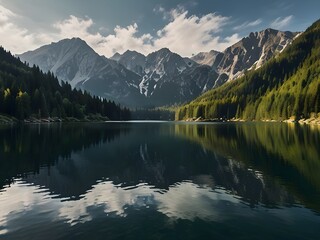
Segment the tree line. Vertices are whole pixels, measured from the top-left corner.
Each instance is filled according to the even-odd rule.
[[[11,53],[0,47],[0,114],[4,114],[13,116],[20,120],[27,119],[31,117],[40,118],[56,117],[62,119],[69,117],[80,119],[84,119],[86,116],[93,115],[105,116],[112,120],[126,120],[130,119],[130,109],[124,108],[112,101],[93,96],[87,92],[82,90],[72,89],[71,85],[65,82],[60,82],[51,72],[44,73],[36,66],[31,67],[21,62],[19,58],[15,58]]]
[[[188,104],[181,107],[177,110],[175,116],[176,120],[201,117],[209,119],[220,118],[226,119],[237,118],[249,120],[264,120],[268,119],[283,120],[293,117],[297,120],[304,118],[316,117],[320,111],[320,21],[317,21],[303,33],[283,52],[269,61],[264,66],[257,70],[253,70],[246,72],[244,76],[234,81],[225,84],[218,88],[209,91]]]

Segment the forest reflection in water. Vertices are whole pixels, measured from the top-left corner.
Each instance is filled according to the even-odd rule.
[[[48,222],[52,222],[50,229],[54,228],[62,238],[69,239],[76,236],[76,231],[99,231],[105,229],[100,225],[107,221],[110,222],[109,231],[118,236],[129,231],[139,231],[139,224],[146,224],[146,234],[156,233],[161,237],[172,237],[178,224],[187,224],[192,232],[187,238],[213,236],[230,227],[230,224],[241,219],[249,225],[241,226],[252,230],[252,218],[263,232],[274,225],[287,222],[284,228],[276,231],[269,237],[280,236],[290,229],[292,236],[304,234],[305,230],[296,228],[300,224],[311,229],[306,236],[313,236],[316,230],[313,226],[320,223],[319,213],[320,180],[318,174],[320,167],[318,146],[320,135],[319,129],[306,126],[266,123],[208,124],[168,123],[106,123],[98,124],[27,125],[18,127],[1,127],[0,132],[0,187],[0,203],[3,207],[0,211],[0,234],[9,239],[22,234],[28,238],[41,239],[46,232]],[[199,225],[191,225],[186,222],[173,222],[171,227],[166,224],[166,219],[192,221],[204,221]],[[30,219],[37,219],[37,223],[43,230],[38,232],[30,226],[35,223]],[[211,224],[222,224],[220,230],[213,231]],[[118,220],[129,228],[120,232]],[[242,234],[240,228],[228,234]],[[201,233],[196,231],[199,227],[207,230]],[[145,222],[144,218],[151,219],[149,223]]]
[[[192,141],[197,142],[206,149],[216,153],[227,158],[235,160],[245,165],[249,169],[264,173],[264,175],[269,176],[279,182],[279,184],[289,189],[306,201],[310,206],[320,211],[320,204],[319,200],[320,192],[320,127],[315,125],[306,125],[279,123],[237,123],[235,124],[220,124],[216,125],[204,124],[175,125],[175,130],[176,134]]]

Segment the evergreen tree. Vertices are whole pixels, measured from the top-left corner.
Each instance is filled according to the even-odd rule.
[[[72,117],[83,119],[91,114],[95,114],[107,117],[114,120],[126,120],[130,118],[130,111],[113,102],[98,98],[80,90],[72,89],[70,84],[63,82],[60,84],[57,78],[51,73],[44,73],[36,66],[30,67],[11,55],[10,52],[7,52],[0,46],[0,114],[6,114],[14,116],[22,120],[30,117],[30,116],[46,118],[52,116],[61,118]]]
[[[297,120],[303,117],[310,117],[312,112],[319,112],[320,58],[320,20],[315,23],[296,39],[280,54],[275,58],[271,59],[263,66],[257,70],[250,70],[243,77],[225,84],[217,88],[207,92],[190,103],[181,107],[176,115],[176,119],[179,120],[198,115],[199,107],[205,105],[205,110],[203,114],[205,118],[233,118],[233,117],[245,119],[271,119],[282,120],[294,116]]]

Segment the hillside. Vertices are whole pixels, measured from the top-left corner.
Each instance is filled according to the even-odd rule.
[[[58,79],[51,73],[43,73],[38,67],[34,66],[30,68],[1,47],[0,50],[0,114],[17,117],[16,118],[22,120],[32,118],[44,118],[53,117],[59,119],[71,117],[82,119],[95,115],[104,116],[114,120],[130,118],[130,112],[126,109],[122,109],[113,102],[101,99],[97,97],[93,97],[89,94],[80,90],[72,89],[70,84],[62,82],[60,86]]]
[[[258,32],[252,33],[238,42],[229,47],[223,52],[212,51],[199,53],[191,58],[185,58],[167,48],[163,48],[148,54],[146,56],[136,51],[128,50],[122,54],[117,53],[109,59],[96,53],[87,43],[79,38],[65,39],[19,55],[22,61],[26,61],[30,66],[36,65],[44,72],[50,71],[61,81],[68,82],[73,88],[85,90],[94,95],[113,100],[132,108],[139,107],[150,108],[162,106],[167,106],[186,103],[193,100],[205,92],[222,85],[226,82],[242,76],[245,70],[259,68],[268,60],[291,44],[297,33],[291,32],[284,32],[277,30],[268,29]]]
[[[213,66],[213,64],[217,62],[219,63],[223,57],[225,55],[221,52],[215,51],[216,50],[212,50],[209,52],[201,52],[191,57],[191,59],[199,64],[204,65]]]
[[[215,62],[216,68],[220,75],[226,74],[228,76],[228,80],[232,80],[241,76],[242,76],[245,70],[253,69],[257,69],[264,65],[267,61],[279,53],[283,51],[286,47],[290,45],[295,37],[299,33],[286,31],[285,32],[269,28],[259,32],[252,32],[246,37],[242,39],[242,40],[226,49],[223,53],[224,54],[220,62]]]
[[[209,66],[202,66],[190,59],[182,57],[166,48],[162,48],[145,56],[135,51],[127,51],[121,55],[116,53],[112,58],[129,70],[132,71],[140,76],[138,87],[141,95],[144,99],[144,107],[171,105],[177,103],[187,102],[198,96],[205,91],[207,86],[212,86],[210,79],[214,79],[217,77],[214,71],[213,72]]]
[[[282,52],[287,46],[289,46],[299,33],[295,32],[277,30],[269,28],[258,32],[252,32],[247,36],[243,38],[238,42],[229,47],[222,52],[211,51],[206,53],[200,53],[191,58],[199,64],[205,64],[211,66],[213,70],[217,73],[217,77],[211,80],[213,83],[211,88],[215,88],[221,86],[226,82],[234,80],[244,75],[245,71],[252,69],[257,69],[264,65],[268,60]]]
[[[285,49],[282,53],[268,61],[267,63],[257,70],[248,71],[244,76],[235,81],[230,82],[220,87],[207,92],[190,103],[177,110],[176,115],[177,120],[195,117],[201,117],[210,119],[217,118],[239,118],[249,120],[264,120],[268,119],[283,120],[293,117],[296,119],[309,118],[320,112],[320,20],[318,20],[302,34],[294,40],[292,44]]]
[[[30,66],[34,65],[38,66],[44,72],[52,72],[61,81],[68,82],[73,88],[82,89],[87,91],[94,95],[113,100],[122,104],[127,103],[127,105],[137,105],[143,100],[138,91],[139,80],[139,76],[115,61],[106,58],[98,54],[84,41],[78,38],[65,39],[58,42],[43,46],[35,50],[19,55],[22,61],[26,61]]]

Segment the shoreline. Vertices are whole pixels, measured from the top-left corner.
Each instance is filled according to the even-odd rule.
[[[235,119],[221,119],[223,118],[217,119],[219,118],[211,119],[204,119],[200,117],[198,118],[190,118],[183,120],[179,120],[177,121],[188,122],[261,122],[288,123],[292,124],[309,125],[315,125],[320,126],[320,117],[316,118],[311,118],[305,119],[295,120],[292,118],[284,120],[277,120],[269,119],[259,120],[255,120]]]
[[[73,117],[61,118],[30,118],[22,120],[19,120],[12,116],[0,115],[0,124],[3,125],[24,124],[40,124],[61,123],[78,123],[99,122],[103,122],[110,121],[110,119],[106,117],[98,116],[87,116],[83,119],[78,119]]]
[[[113,121],[108,118],[100,116],[88,116],[83,119],[79,119],[72,117],[68,117],[63,119],[61,118],[40,118],[42,119],[35,118],[31,118],[23,120],[19,120],[15,118],[10,116],[0,115],[0,125],[24,124],[39,124],[62,123],[83,123],[104,122]],[[314,117],[306,119],[295,120],[294,118],[283,120],[276,120],[270,119],[256,120],[234,119],[236,118],[228,119],[219,118],[211,119],[205,119],[200,117],[198,118],[190,118],[183,120],[176,120],[171,122],[191,122],[214,123],[226,123],[249,122],[258,122],[281,123],[285,123],[294,124],[307,125],[320,126],[320,117],[316,118]]]

